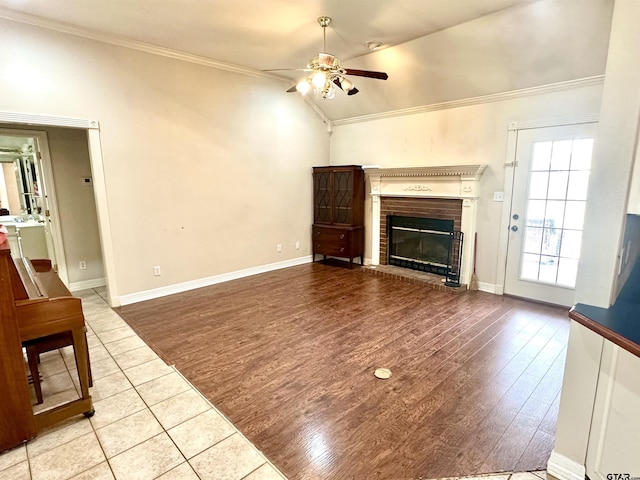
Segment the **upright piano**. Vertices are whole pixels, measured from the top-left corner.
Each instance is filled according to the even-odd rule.
[[[0,244],[0,452],[18,445],[36,436],[39,430],[70,417],[81,414],[93,415],[92,401],[89,392],[88,352],[86,341],[84,318],[80,299],[73,297],[47,261],[38,261],[12,257],[8,243]],[[65,332],[71,333],[81,392],[80,398],[34,415],[28,384],[27,370],[22,349],[23,342],[32,342]]]

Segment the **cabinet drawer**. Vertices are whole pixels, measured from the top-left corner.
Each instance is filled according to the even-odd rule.
[[[352,230],[327,227],[313,227],[313,252],[321,254],[342,257],[350,257],[352,249]]]
[[[313,227],[313,237],[314,243],[321,242],[323,243],[328,242],[336,243],[334,242],[342,243],[345,245],[349,244],[351,237],[351,230],[346,230],[333,228]]]

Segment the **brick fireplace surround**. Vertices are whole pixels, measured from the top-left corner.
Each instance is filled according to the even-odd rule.
[[[387,263],[387,215],[399,215],[454,220],[454,229],[462,231],[464,235],[463,254],[460,280],[461,284],[468,284],[472,271],[473,240],[476,228],[477,203],[479,195],[479,180],[486,167],[485,165],[464,165],[460,166],[405,168],[366,168],[372,200],[372,214],[369,232],[371,244],[371,265],[383,265]]]
[[[380,209],[380,264],[384,265],[388,263],[388,258],[387,241],[388,243],[387,218],[390,215],[429,218],[454,221],[454,230],[461,230],[462,208],[462,199],[456,199],[426,198],[404,197],[382,197]]]

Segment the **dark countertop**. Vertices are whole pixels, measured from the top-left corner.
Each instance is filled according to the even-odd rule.
[[[579,303],[572,308],[569,314],[570,318],[592,330],[633,354],[640,357],[640,262],[637,262],[619,295],[614,305],[607,309]]]
[[[615,305],[608,309],[582,304],[576,304],[569,314],[569,317],[574,320],[597,333],[633,354],[640,357],[640,304],[626,303],[622,305],[617,301]]]

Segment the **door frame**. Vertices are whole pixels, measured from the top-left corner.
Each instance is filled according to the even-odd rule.
[[[97,120],[80,119],[74,118],[0,111],[0,128],[5,124],[9,124],[42,127],[57,127],[81,129],[86,131],[88,144],[99,230],[106,284],[108,292],[108,302],[112,308],[120,305],[117,287],[115,263],[111,228],[109,220],[109,207],[107,197],[99,124]]]
[[[511,222],[513,191],[517,150],[518,132],[522,130],[564,126],[599,122],[599,114],[520,121],[513,121],[508,123],[507,152],[506,159],[504,166],[503,204],[502,208],[498,246],[495,294],[504,295],[504,290],[506,275],[509,238],[509,230]]]
[[[52,169],[47,133],[45,131],[33,130],[20,130],[0,127],[0,135],[23,138],[34,138],[37,142],[37,150],[40,154],[39,162],[42,175],[40,179],[43,184],[43,190],[46,206],[51,211],[49,216],[51,227],[50,232],[53,243],[53,247],[57,268],[58,275],[65,284],[69,286],[69,281],[61,231],[61,227]]]

